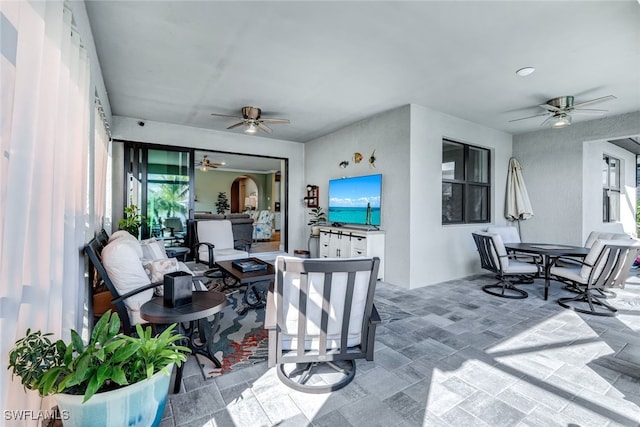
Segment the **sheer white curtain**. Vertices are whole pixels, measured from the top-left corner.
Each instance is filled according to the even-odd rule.
[[[107,129],[103,120],[104,115],[102,108],[97,98],[94,113],[95,120],[94,143],[94,155],[93,170],[90,171],[93,178],[93,208],[92,233],[96,233],[105,226],[105,217],[107,217],[107,182],[110,138]]]
[[[89,140],[89,119],[92,109],[90,90],[89,62],[78,35],[72,28],[72,16],[62,1],[1,1],[0,8],[3,29],[1,42],[2,108],[0,175],[0,296],[0,367],[0,407],[7,410],[40,409],[40,400],[35,392],[24,392],[18,378],[13,381],[8,370],[8,352],[16,339],[22,337],[27,327],[52,332],[58,337],[69,339],[69,330],[81,328],[84,298],[84,268],[81,253],[86,229],[87,163]]]

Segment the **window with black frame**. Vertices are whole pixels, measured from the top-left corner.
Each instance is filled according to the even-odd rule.
[[[442,162],[442,224],[490,223],[490,150],[445,139],[443,139]]]
[[[605,154],[603,157],[602,170],[603,192],[603,222],[615,222],[620,220],[620,160],[609,156]]]

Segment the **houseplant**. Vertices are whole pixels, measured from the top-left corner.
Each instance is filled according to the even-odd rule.
[[[130,204],[129,206],[125,207],[124,212],[125,216],[118,221],[118,225],[119,229],[127,231],[135,237],[138,238],[139,230],[140,226],[146,221],[145,217],[141,215],[138,207],[134,204]]]
[[[217,201],[215,204],[216,208],[216,212],[219,214],[225,214],[230,208],[230,207],[227,196],[225,192],[219,192],[217,197]]]
[[[18,376],[26,389],[37,390],[41,396],[54,394],[66,426],[84,426],[93,425],[98,421],[104,425],[157,425],[162,417],[167,396],[171,371],[174,364],[178,366],[185,361],[188,348],[175,344],[184,336],[174,333],[175,325],[171,325],[159,335],[151,337],[151,327],[143,328],[136,324],[137,337],[132,337],[119,333],[120,321],[118,315],[108,310],[96,324],[89,342],[86,346],[79,334],[72,329],[70,344],[60,340],[53,342],[49,339],[50,333],[27,330],[24,338],[17,341],[9,354],[9,369]]]
[[[312,208],[309,213],[311,217],[307,225],[311,225],[311,236],[315,236],[319,235],[319,226],[323,224],[323,223],[327,221],[326,215],[322,208],[319,205],[318,207]]]

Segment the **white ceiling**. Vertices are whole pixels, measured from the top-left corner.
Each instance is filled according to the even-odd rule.
[[[640,110],[640,5],[637,0],[603,1],[410,1],[294,2],[140,1],[87,1],[86,5],[113,114],[123,116],[219,130],[223,130],[235,120],[211,117],[210,113],[237,114],[244,105],[262,107],[264,117],[289,118],[292,123],[272,125],[272,138],[306,142],[362,119],[405,104],[418,104],[513,134],[537,130],[544,117],[508,123],[513,119],[545,112],[537,105],[557,96],[574,95],[576,103],[611,94],[618,98],[592,107],[608,109],[607,117]],[[525,78],[514,75],[516,70],[527,65],[537,68],[535,73]],[[599,116],[574,116],[574,123]],[[242,133],[242,126],[228,132]]]

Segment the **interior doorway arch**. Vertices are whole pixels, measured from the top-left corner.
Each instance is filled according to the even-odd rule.
[[[258,203],[258,185],[250,176],[241,176],[234,179],[234,180],[231,186],[230,193],[230,199],[231,213],[239,213],[257,209]]]

